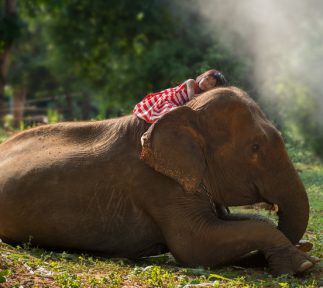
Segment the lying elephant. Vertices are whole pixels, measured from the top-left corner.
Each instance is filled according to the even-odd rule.
[[[108,256],[133,258],[152,255],[170,251],[177,260],[187,265],[201,265],[213,267],[236,260],[254,250],[261,251],[274,274],[302,272],[312,266],[316,260],[295,248],[295,244],[301,239],[306,229],[309,215],[309,205],[305,189],[287,154],[280,134],[252,99],[244,92],[234,87],[216,89],[205,93],[167,114],[154,124],[150,125],[133,115],[103,121],[64,123],[33,128],[18,134],[0,145],[0,238],[9,242],[29,241],[38,246],[98,252]],[[264,218],[229,214],[224,207],[251,204],[263,201],[279,205],[279,221],[278,228]]]

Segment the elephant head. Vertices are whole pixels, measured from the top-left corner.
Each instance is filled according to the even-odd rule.
[[[183,106],[172,111],[150,126],[143,136],[141,158],[154,169],[178,182],[188,193],[198,193],[200,183],[204,183],[214,202],[226,206],[237,206],[251,204],[263,201],[277,204],[279,208],[278,214],[279,218],[278,227],[293,243],[297,243],[303,235],[307,226],[309,211],[309,206],[306,191],[288,156],[280,133],[266,117],[257,104],[244,92],[234,87],[215,89],[202,94]]]

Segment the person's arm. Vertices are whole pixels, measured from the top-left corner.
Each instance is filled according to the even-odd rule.
[[[188,95],[189,100],[193,99],[193,98],[195,95],[195,80],[193,79],[188,79],[186,82],[187,93]]]

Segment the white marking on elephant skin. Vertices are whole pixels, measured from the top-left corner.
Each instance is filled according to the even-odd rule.
[[[120,225],[121,225],[125,218],[126,211],[125,206],[126,199],[124,198],[123,194],[120,190],[110,186],[107,192],[107,188],[103,189],[99,183],[97,183],[94,188],[94,192],[88,203],[87,207],[85,211],[84,216],[85,217],[93,211],[93,210],[98,212],[98,221],[101,225],[102,232],[108,234],[112,228],[115,233],[115,229],[121,229]]]

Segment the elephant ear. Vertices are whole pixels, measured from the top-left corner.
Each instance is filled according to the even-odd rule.
[[[144,134],[141,139],[142,148],[141,159],[154,169],[159,172],[175,180],[187,191],[191,192],[196,191],[202,179],[206,167],[204,155],[202,148],[204,141],[197,128],[197,119],[196,112],[187,106],[183,106],[173,110],[165,115],[151,126]]]

